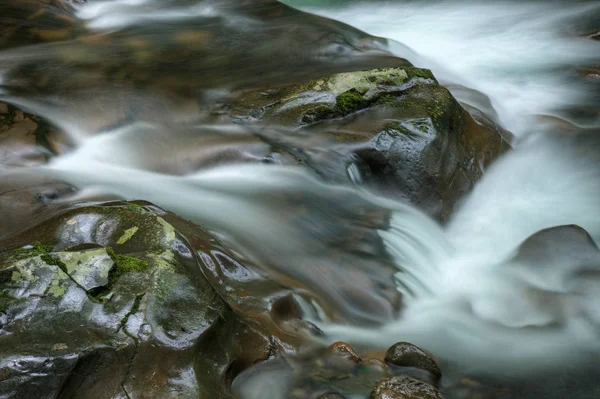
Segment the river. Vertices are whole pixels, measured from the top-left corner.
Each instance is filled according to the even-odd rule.
[[[38,174],[70,183],[81,190],[70,201],[101,197],[148,200],[211,230],[245,259],[278,276],[282,275],[308,286],[345,318],[332,320],[315,304],[308,318],[326,334],[319,339],[327,343],[342,340],[361,347],[385,349],[398,340],[412,342],[436,354],[448,376],[441,384],[447,398],[462,398],[457,382],[466,376],[485,382],[488,397],[503,398],[502,387],[512,386],[512,398],[597,398],[600,394],[596,381],[600,346],[600,257],[595,253],[593,241],[600,243],[600,77],[597,67],[600,63],[600,42],[585,37],[599,27],[600,7],[596,2],[514,1],[430,1],[332,2],[289,0],[286,4],[342,22],[389,41],[389,51],[419,67],[429,68],[459,101],[482,110],[488,118],[514,134],[513,149],[492,165],[446,223],[441,224],[406,202],[381,197],[360,187],[360,176],[355,176],[354,185],[325,182],[303,168],[247,162],[205,167],[222,146],[235,148],[253,135],[245,127],[208,116],[192,121],[188,98],[168,95],[198,88],[206,102],[227,97],[232,86],[257,87],[257,71],[237,72],[243,65],[230,69],[216,57],[210,62],[199,62],[211,46],[189,53],[190,62],[146,78],[142,52],[135,54],[137,64],[124,62],[120,51],[130,38],[162,43],[161,58],[178,55],[160,35],[178,25],[192,24],[199,18],[211,19],[205,31],[242,25],[257,32],[251,40],[239,39],[219,46],[239,45],[249,63],[269,60],[268,50],[257,48],[269,37],[257,21],[209,2],[173,2],[168,7],[153,0],[92,1],[79,7],[78,15],[94,30],[109,32],[110,42],[98,42],[98,51],[82,56],[62,43],[1,51],[0,98],[43,116],[65,131],[70,148],[44,165],[2,169],[10,179]],[[372,289],[369,267],[378,267],[378,257],[348,252],[342,266],[330,252],[340,225],[353,231],[365,227],[380,238],[396,269],[396,288],[405,300],[400,315],[387,308],[387,300]],[[273,84],[286,80],[282,67],[301,80],[309,68],[325,75],[331,66],[285,62],[304,33],[277,43],[273,59],[258,80]],[[62,64],[47,91],[28,81],[11,87],[12,72],[32,60],[48,69]],[[129,72],[133,83],[107,83],[90,70],[102,64]],[[367,211],[391,213],[387,226],[359,220]],[[261,397],[261,389],[250,383],[244,398]],[[135,87],[157,84],[158,80],[166,84],[150,94]],[[538,235],[540,231],[566,225],[578,225],[590,234],[573,227]],[[244,161],[258,156],[240,146]],[[354,287],[348,273],[362,275]],[[121,111],[123,103],[141,112]],[[302,220],[287,215],[304,211]],[[289,197],[303,198],[290,206]],[[362,292],[358,301],[351,289]]]

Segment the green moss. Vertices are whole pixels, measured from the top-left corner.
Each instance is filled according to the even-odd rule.
[[[132,212],[138,213],[141,214],[150,213],[138,204],[131,203],[127,205],[126,209]]]
[[[369,106],[371,102],[363,97],[357,89],[351,89],[336,97],[336,102],[335,106],[319,105],[303,115],[302,120],[303,123],[309,123],[346,116],[352,113],[356,112]]]
[[[109,280],[109,287],[112,287],[121,276],[127,273],[134,271],[141,271],[146,270],[149,266],[147,262],[133,257],[120,254],[116,254],[111,247],[107,247],[106,250],[108,254],[115,263],[115,266],[110,270],[108,278]]]
[[[349,114],[365,108],[369,105],[369,101],[364,98],[356,89],[351,89],[337,96],[336,101],[336,107],[339,113],[343,115],[347,115]]]
[[[403,68],[385,68],[383,69],[376,69],[364,71],[359,71],[339,74],[323,79],[327,82],[324,84],[317,84],[313,89],[317,90],[317,86],[321,89],[324,88],[336,94],[343,93],[355,88],[359,93],[365,93],[372,89],[376,89],[379,85],[398,86],[405,82],[408,76]]]
[[[60,268],[64,273],[68,275],[68,271],[66,266],[60,259],[52,257],[50,254],[44,253],[41,257],[41,258],[46,264],[56,266]]]
[[[333,108],[326,105],[319,105],[303,115],[301,121],[303,123],[311,123],[336,117],[336,108]]]
[[[53,249],[53,245],[44,245],[36,241],[31,244],[28,248],[20,248],[13,251],[13,255],[20,258],[25,257],[29,257],[47,254],[49,252]]]
[[[436,81],[436,80],[433,74],[430,69],[410,68],[405,68],[405,70],[409,78],[419,78],[430,79]]]

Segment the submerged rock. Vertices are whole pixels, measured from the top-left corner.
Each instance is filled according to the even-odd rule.
[[[59,150],[62,148],[57,140],[59,136],[57,132],[45,121],[38,117],[27,113],[6,103],[0,102],[0,165],[7,166],[36,166],[44,163]]]
[[[339,74],[274,90],[249,92],[241,96],[231,112],[237,122],[284,125],[297,129],[286,136],[263,134],[262,138],[326,178],[335,180],[352,179],[366,185],[383,194],[407,200],[442,220],[447,219],[460,197],[470,189],[490,163],[499,155],[510,148],[505,134],[492,123],[477,123],[435,78],[429,70],[402,67]]]
[[[90,398],[125,397],[165,398],[186,397],[217,397],[227,390],[227,376],[268,357],[273,348],[268,335],[256,326],[249,326],[241,322],[203,276],[194,250],[183,236],[162,217],[135,204],[113,203],[104,205],[84,206],[63,212],[38,226],[2,243],[6,249],[0,255],[0,396],[7,398]]]

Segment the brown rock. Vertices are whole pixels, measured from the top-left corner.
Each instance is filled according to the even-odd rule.
[[[335,355],[338,355],[347,359],[351,360],[356,363],[360,363],[361,359],[354,349],[348,344],[344,342],[336,342],[330,346],[329,349],[330,352]]]
[[[441,378],[442,373],[438,365],[430,355],[418,347],[409,343],[403,342],[399,342],[389,348],[385,357],[385,361],[390,364],[401,367],[410,367],[419,368],[427,371],[437,378]]]
[[[443,399],[443,397],[439,391],[434,387],[423,382],[409,377],[392,377],[387,379],[380,381],[373,390],[370,395],[370,399]]]

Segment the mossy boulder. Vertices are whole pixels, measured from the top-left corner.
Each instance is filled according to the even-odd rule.
[[[227,390],[226,382],[232,363],[239,373],[246,365],[268,357],[273,350],[268,337],[260,327],[247,325],[241,321],[205,278],[198,264],[200,260],[188,240],[160,215],[160,209],[115,201],[107,204],[81,206],[62,212],[37,226],[3,242],[0,259],[0,396],[8,398],[104,398],[115,397],[148,398],[217,397]]]
[[[490,163],[510,147],[508,136],[494,125],[477,122],[435,78],[430,70],[407,67],[398,67],[338,74],[297,85],[268,90],[247,92],[239,97],[231,113],[235,122],[285,126],[292,129],[286,137],[263,134],[263,140],[276,144],[282,154],[291,154],[299,163],[309,166],[322,176],[331,179],[352,179],[373,189],[379,193],[411,202],[442,221],[448,218],[460,197],[470,189]],[[282,156],[277,159],[289,163],[289,158]]]

